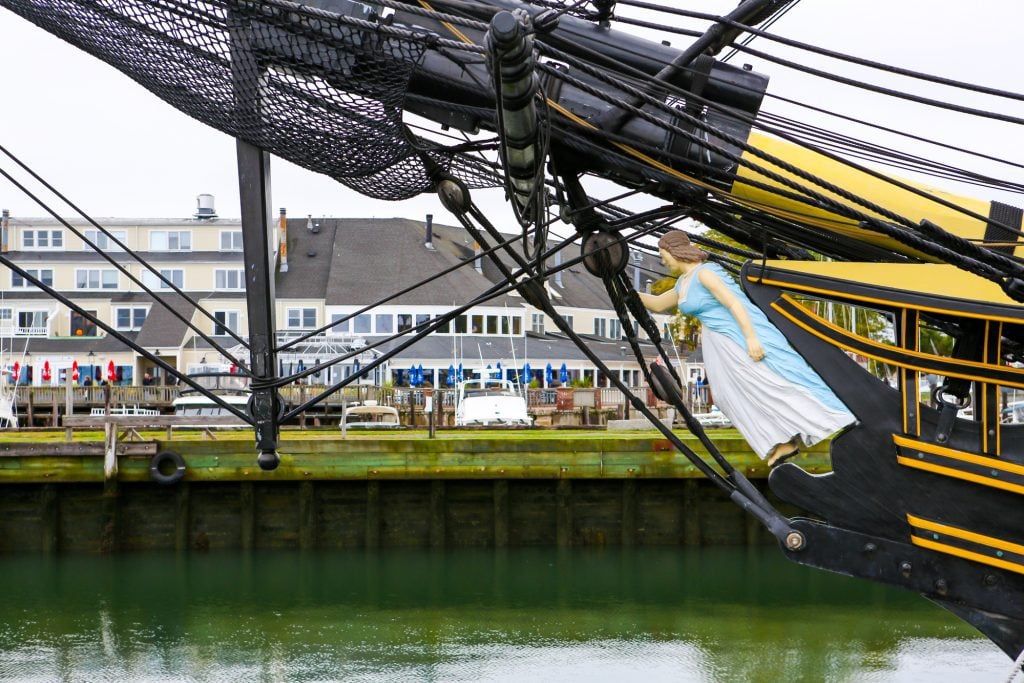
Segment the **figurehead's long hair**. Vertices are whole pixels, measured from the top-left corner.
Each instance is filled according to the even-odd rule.
[[[670,230],[663,235],[659,241],[658,245],[659,249],[663,249],[676,259],[685,262],[704,262],[707,258],[707,253],[691,243],[687,233],[681,230]]]

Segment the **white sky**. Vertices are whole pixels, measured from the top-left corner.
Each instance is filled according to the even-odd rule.
[[[40,30],[7,10],[0,9],[0,44],[4,62],[0,74],[0,142],[94,217],[184,217],[192,214],[197,193],[214,194],[221,217],[239,215],[234,140],[174,110],[112,68]],[[970,3],[948,0],[804,0],[772,29],[778,33],[874,60],[1024,93],[1024,73],[1018,65],[1024,6],[1019,0],[978,0]],[[788,73],[786,69],[740,54],[732,63],[752,63],[755,69],[772,77],[769,91],[873,120],[1024,164],[1024,131],[1018,126],[903,104]],[[453,222],[433,195],[399,203],[365,199],[330,179],[274,159],[271,184],[274,208],[287,207],[290,216],[389,217],[419,218],[432,211],[440,222]],[[870,79],[931,96],[1024,117],[1024,104],[871,74]],[[0,206],[19,216],[45,216],[42,209],[0,177]],[[757,38],[751,47],[861,76],[865,73]],[[928,154],[1024,183],[1024,171],[972,160],[965,161],[929,150]],[[933,184],[966,194],[1023,205],[1024,198],[976,188],[960,188],[930,180]],[[502,225],[512,220],[496,191],[476,198]],[[736,5],[736,0],[704,0],[674,5],[724,13]],[[767,98],[764,109],[820,124],[820,116],[788,110]],[[0,168],[13,172],[11,161],[0,155]],[[621,6],[621,15],[638,16],[637,10]],[[683,45],[688,39],[675,36],[672,44]]]

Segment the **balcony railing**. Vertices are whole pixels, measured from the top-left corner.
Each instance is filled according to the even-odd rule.
[[[37,326],[29,326],[17,325],[10,323],[0,324],[0,336],[33,337],[45,337],[49,336],[49,328],[47,325]]]

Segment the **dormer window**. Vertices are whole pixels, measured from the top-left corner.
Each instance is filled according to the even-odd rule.
[[[191,251],[191,231],[152,231],[150,234],[150,251]]]
[[[21,233],[23,250],[62,250],[64,247],[63,236],[63,230],[57,229],[24,229]]]

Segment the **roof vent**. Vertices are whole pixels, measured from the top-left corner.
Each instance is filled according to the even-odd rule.
[[[307,230],[314,234],[318,234],[321,229],[319,223],[314,223],[310,214],[307,219]]]
[[[217,214],[214,207],[214,196],[211,194],[199,194],[197,197],[197,208],[194,217],[200,220],[208,220],[217,218]]]

